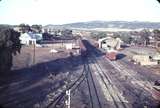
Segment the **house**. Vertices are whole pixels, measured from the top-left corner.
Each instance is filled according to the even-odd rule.
[[[42,39],[42,34],[36,34],[29,32],[30,33],[26,33],[20,34],[22,35],[18,38],[21,40],[21,44],[27,45],[31,45],[35,44],[36,46],[37,41],[43,40]]]

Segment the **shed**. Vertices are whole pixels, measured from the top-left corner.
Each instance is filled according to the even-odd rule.
[[[152,56],[152,59],[155,60],[159,61],[160,59],[160,54],[154,54],[156,55]]]
[[[120,49],[120,46],[122,42],[120,38],[106,37],[98,40],[99,46],[101,48],[107,49],[108,51],[108,49],[112,48],[116,50]]]
[[[150,56],[148,55],[134,55],[132,59],[134,59],[132,60],[141,65],[157,65],[157,62],[155,61],[151,61]]]

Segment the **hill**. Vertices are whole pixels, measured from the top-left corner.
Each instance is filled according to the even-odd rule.
[[[59,25],[47,25],[44,27],[55,28],[84,28],[88,29],[99,28],[112,28],[127,29],[138,29],[142,28],[155,29],[159,29],[160,27],[160,22],[148,22],[132,21],[133,22],[125,21],[91,21],[87,22],[80,22],[67,24]]]

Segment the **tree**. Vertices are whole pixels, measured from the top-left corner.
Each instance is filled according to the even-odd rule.
[[[99,32],[98,34],[99,38],[105,38],[107,36],[105,32]]]
[[[40,33],[42,32],[42,25],[32,25],[31,28],[33,32]]]
[[[4,73],[2,74],[9,72],[11,68],[12,64],[12,54],[17,54],[17,52],[20,53],[21,46],[19,38],[20,34],[20,33],[17,32],[10,28],[5,28],[1,27],[0,30],[0,73]]]
[[[94,31],[93,33],[92,31],[90,35],[92,35],[90,36],[96,39],[97,40],[103,38],[107,36],[105,32],[99,32]]]
[[[149,43],[150,38],[149,40],[150,33],[151,34],[149,30],[145,29],[141,31],[140,34],[143,42],[142,43],[147,46]]]
[[[65,29],[60,32],[62,32],[62,36],[74,36],[72,34],[72,30],[68,29]]]
[[[129,37],[127,41],[128,44],[131,44],[133,41],[134,40],[133,37]]]
[[[48,33],[43,33],[42,36],[43,40],[51,40],[53,37],[54,36]]]
[[[20,24],[19,27],[20,27],[20,31],[23,33],[31,31],[31,29],[29,25],[27,24]]]
[[[153,30],[154,36],[154,38],[159,41],[160,41],[160,30],[157,29]]]

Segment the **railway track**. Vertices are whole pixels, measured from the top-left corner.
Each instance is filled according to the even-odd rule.
[[[85,70],[86,74],[86,78],[89,91],[91,106],[91,108],[102,108],[101,102],[100,101],[100,97],[99,97],[97,88],[92,74],[93,74],[90,66],[88,62],[88,58],[85,59],[87,59],[85,65],[86,72]]]
[[[99,97],[95,82],[94,81],[91,70],[90,71],[90,67],[87,60],[85,60],[82,74],[77,79],[76,81],[69,85],[68,84],[68,88],[66,89],[65,89],[54,98],[52,102],[49,102],[51,103],[47,105],[46,108],[50,108],[54,107],[55,108],[61,104],[61,107],[63,103],[61,103],[65,101],[63,100],[65,96],[66,90],[69,90],[70,88],[71,92],[71,93],[77,89],[80,84],[84,81],[86,81],[88,89],[89,95],[90,104],[89,107],[92,108],[102,108]]]
[[[112,72],[120,75],[127,74],[126,80],[129,78],[135,80],[133,81],[138,81],[142,79],[140,78],[135,76],[128,72],[130,70],[126,70],[122,65],[116,66],[118,65],[113,62],[108,61],[110,60],[104,60],[104,58],[102,57],[96,57],[96,54],[97,56],[99,52],[97,52],[93,49],[89,47],[87,47],[90,56],[86,57],[84,61],[83,71],[81,75],[73,82],[67,85],[67,88],[63,89],[62,92],[58,93],[54,99],[46,106],[46,108],[50,108],[64,107],[65,105],[64,101],[65,99],[65,95],[66,91],[70,89],[71,91],[71,93],[77,89],[82,82],[86,81],[87,86],[89,95],[89,99],[90,103],[88,107],[91,108],[107,108],[105,107],[112,108],[130,108],[135,107],[133,108],[144,107],[148,105],[140,101],[137,106],[134,107],[134,102],[130,102],[130,100],[134,100],[137,102],[139,96],[139,90],[138,92],[134,90],[135,88],[131,86],[133,85],[138,85],[138,88],[139,86],[141,91],[140,95],[144,89],[142,84],[138,83],[133,84],[133,82],[130,86],[130,82],[128,82],[122,83],[119,77],[117,76],[112,75]],[[96,79],[100,86],[105,98],[105,103],[103,99],[103,102],[95,80]],[[114,67],[116,69],[114,69],[109,72],[110,70],[106,70],[102,67],[105,63],[109,65]],[[123,91],[127,91],[125,92],[130,93],[129,96],[123,94]],[[122,76],[125,78],[126,75]],[[144,95],[143,99],[145,97]]]
[[[101,65],[96,58],[97,58],[96,55],[100,55],[100,52],[95,51],[95,48],[94,48],[90,45],[89,44],[87,41],[85,44],[88,50],[90,57],[89,55],[90,68],[91,68],[93,73],[96,75],[96,79],[97,79],[101,87],[101,89],[105,97],[106,101],[106,103],[102,103],[103,105],[104,108],[108,107],[111,108],[129,108],[128,103],[128,102],[122,95],[122,94],[115,85],[111,79],[108,73],[104,72],[104,71],[101,66]],[[107,103],[108,106],[104,106]]]
[[[89,100],[90,104],[89,107],[92,108],[102,108],[99,97],[96,85],[94,81],[94,78],[93,78],[89,63],[88,64],[88,60],[86,57],[84,61],[83,71],[81,75],[73,82],[70,84],[66,86],[69,86],[61,91],[63,92],[58,93],[52,101],[50,102],[49,103],[45,108],[53,108],[65,106],[65,102],[64,104],[65,99],[66,91],[70,89],[71,91],[71,93],[76,90],[83,81],[87,81],[86,82],[88,88],[89,96]]]
[[[124,69],[120,68],[120,69],[118,68],[117,70],[113,70],[105,71],[106,76],[108,72],[108,78],[111,79],[113,84],[115,88],[115,90],[118,90],[119,92],[120,98],[122,95],[122,104],[123,103],[125,104],[124,108],[129,108],[134,107],[132,108],[143,107],[151,107],[156,108],[156,103],[155,101],[150,94],[151,93],[150,84],[149,85],[148,81],[144,81],[140,78],[135,75],[133,76],[129,74],[131,73],[127,73],[130,76],[126,76],[126,71],[127,72],[129,72],[129,70],[127,71],[123,68]],[[104,65],[107,64],[109,63],[103,59],[97,61],[101,62],[99,63]],[[115,68],[118,65],[114,65]],[[126,99],[126,101],[123,100],[124,99]]]
[[[60,106],[60,102],[62,102],[62,98],[63,100],[67,90],[71,90],[71,92],[75,90],[84,80],[85,76],[84,78],[85,72],[84,68],[83,71],[81,75],[73,82],[72,83],[67,85],[67,88],[64,89],[59,93],[57,95],[45,108],[56,108],[59,104]]]
[[[84,63],[83,74],[83,79],[79,80],[78,81],[79,78],[74,82],[75,84],[69,86],[70,90],[72,91],[76,90],[79,85],[85,80],[88,88],[89,98],[90,103],[88,107],[91,108],[107,108],[105,107],[112,108],[131,108],[148,107],[152,107],[154,108],[154,105],[149,105],[152,101],[152,99],[146,97],[143,91],[148,91],[142,86],[147,84],[135,83],[130,83],[129,79],[136,81],[142,80],[141,77],[136,77],[136,75],[133,75],[121,65],[117,66],[118,65],[113,62],[108,61],[110,60],[104,60],[104,58],[102,57],[97,57],[95,56],[99,54],[99,52],[97,52],[93,49],[89,47],[87,47],[90,56],[86,57],[86,59]],[[60,103],[65,94],[65,89],[63,93],[63,96],[59,96],[55,103],[50,106],[55,107],[56,107],[56,105]],[[102,102],[102,98],[98,89],[95,79],[96,79],[100,86],[101,90],[101,92],[103,92],[105,98],[105,102],[103,98]],[[107,64],[107,65],[112,67],[115,69],[109,70],[104,69],[103,64]],[[122,82],[121,78],[118,78],[122,76],[127,81]],[[124,91],[130,94],[124,94]],[[127,73],[128,77],[125,77]],[[136,85],[137,87],[133,86]],[[117,74],[116,76],[114,75]],[[138,89],[136,88],[139,87]]]
[[[78,77],[76,81],[75,81],[71,84],[67,85],[67,88],[63,90],[53,99],[54,100],[50,102],[46,107],[46,108],[50,108],[54,107],[55,108],[59,105],[62,104],[62,99],[64,103],[65,100],[64,99],[66,91],[70,89],[71,91],[71,93],[77,89],[79,85],[82,85],[80,84],[84,81],[86,81],[87,87],[88,87],[89,97],[90,104],[89,107],[92,108],[102,108],[99,97],[96,85],[94,81],[94,78],[93,78],[89,63],[88,62],[87,56],[86,58],[85,55],[82,54],[83,64],[84,62],[83,66],[83,70],[82,74]]]
[[[154,82],[149,81],[148,79],[143,76],[139,75],[138,72],[135,71],[131,69],[127,69],[129,68],[125,65],[127,64],[123,64],[123,66],[121,63],[114,61],[115,62],[110,62],[108,59],[108,63],[109,61],[111,65],[112,64],[115,68],[116,66],[116,69],[120,72],[121,76],[122,74],[124,78],[125,76],[127,81],[128,79],[132,85],[135,86],[136,86],[143,91],[145,91],[151,94],[152,94],[152,87]]]
[[[105,76],[108,81],[108,86],[109,84],[113,85],[113,88],[112,90],[118,91],[117,94],[118,97],[119,95],[119,100],[116,101],[114,105],[115,107],[119,108],[129,108],[146,107],[150,107],[157,108],[156,105],[157,104],[150,94],[152,94],[151,91],[151,84],[146,78],[142,78],[138,75],[137,77],[137,72],[134,71],[126,68],[125,66],[118,64],[115,63],[116,61],[111,62],[111,61],[104,57],[95,57],[100,54],[98,54],[97,50],[93,50],[96,48],[90,48],[91,55],[92,55],[91,59],[94,63],[95,61],[93,68],[99,68],[99,72],[97,70],[97,72],[99,75],[101,79],[106,79],[104,78]],[[113,96],[110,95],[112,99],[112,97],[116,99],[116,95],[115,97],[113,93]],[[108,91],[106,91],[104,90],[104,92],[108,92],[110,94],[112,93]],[[107,68],[103,69],[100,67],[107,67]],[[120,77],[123,77],[123,81],[122,81]],[[103,90],[105,86],[101,89]],[[101,75],[105,74],[102,77]],[[100,72],[102,72],[100,76]],[[110,69],[112,68],[114,68],[115,69]],[[95,59],[99,58],[98,59],[98,60]],[[111,89],[112,87],[112,86],[110,87]],[[115,104],[118,103],[117,105]],[[109,69],[107,69],[108,67]],[[114,101],[113,99],[112,101]],[[130,72],[131,71],[133,72]]]
[[[105,95],[105,97],[107,101],[109,104],[109,106],[107,107],[114,108],[129,108],[128,103],[127,105],[128,101],[122,96],[122,94],[114,84],[111,79],[109,75],[105,73],[101,66],[95,58],[96,57],[91,56],[93,57],[89,60],[93,60],[91,61],[95,63],[92,64],[92,69],[96,72],[94,72],[96,75],[99,82],[102,87],[101,88]]]

